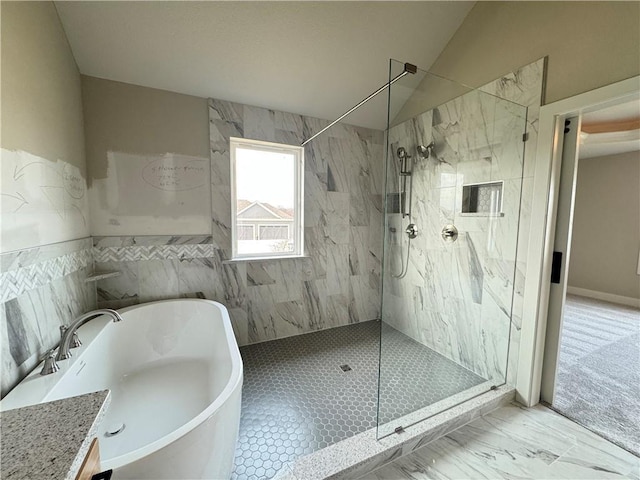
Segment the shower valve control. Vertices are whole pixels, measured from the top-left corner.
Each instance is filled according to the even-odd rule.
[[[453,225],[446,225],[442,230],[441,235],[443,239],[447,242],[455,242],[458,237],[458,232],[457,228]]]
[[[405,232],[411,240],[417,237],[418,233],[418,228],[414,223],[410,224],[406,227]]]

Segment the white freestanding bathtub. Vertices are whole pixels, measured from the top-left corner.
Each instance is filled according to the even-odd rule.
[[[58,362],[61,370],[51,375],[39,376],[41,365],[3,399],[2,410],[55,400],[104,389],[111,389],[112,401],[100,428],[99,438],[102,469],[114,469],[114,479],[228,479],[231,474],[239,426],[242,379],[242,362],[226,308],[217,302],[205,300],[180,299],[154,302],[120,309],[123,321],[115,323],[103,316],[90,321],[77,331],[84,346],[72,350],[73,358]]]

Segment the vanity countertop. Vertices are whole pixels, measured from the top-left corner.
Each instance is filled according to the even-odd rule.
[[[110,392],[106,390],[74,397],[0,412],[0,447],[1,461],[0,468],[3,480],[41,479],[46,480],[75,479],[103,417],[110,401]]]

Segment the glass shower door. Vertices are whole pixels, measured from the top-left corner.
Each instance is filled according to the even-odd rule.
[[[381,340],[378,413],[378,436],[384,436],[410,425],[505,383],[511,323],[511,311],[516,270],[516,259],[524,151],[523,135],[526,127],[526,108],[479,90],[474,90],[419,70],[417,76],[407,76],[390,87],[387,139]],[[392,78],[403,66],[392,60],[390,72]]]

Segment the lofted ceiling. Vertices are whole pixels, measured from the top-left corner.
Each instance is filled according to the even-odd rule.
[[[640,100],[634,100],[601,109],[584,114],[582,119],[581,138],[579,153],[579,158],[590,158],[618,154],[640,150]]]
[[[425,70],[436,60],[475,2],[415,1],[293,2],[250,1],[164,2],[57,1],[56,6],[81,74],[203,97],[211,97],[327,119],[334,119],[387,81],[390,58],[412,63]],[[386,95],[380,96],[349,117],[347,123],[381,129],[386,126]]]

